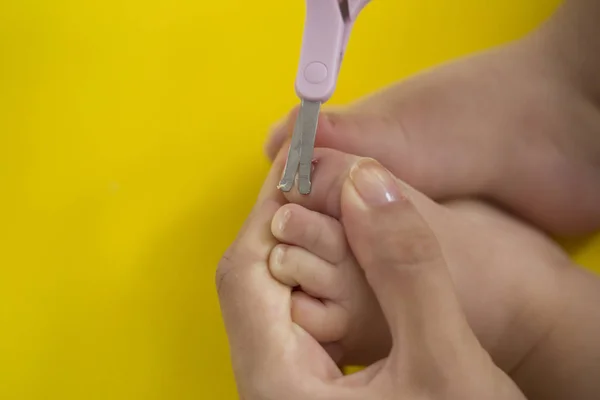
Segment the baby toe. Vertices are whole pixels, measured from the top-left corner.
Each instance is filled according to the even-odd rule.
[[[273,277],[280,282],[293,288],[298,286],[306,293],[313,297],[320,299],[337,299],[340,294],[340,289],[344,282],[344,277],[342,271],[334,265],[299,247],[280,244],[272,250],[269,261],[269,269]]]
[[[343,228],[340,222],[333,218],[307,209],[301,206],[294,204],[287,204],[279,209],[272,220],[272,233],[279,241],[287,244],[301,247],[318,257],[333,264],[337,264],[343,261],[347,257],[349,250]]]
[[[346,309],[340,305],[332,301],[316,299],[306,293],[298,291],[293,293],[292,298],[292,320],[310,334],[321,343],[328,343],[340,341],[348,334],[350,323],[350,316]]]

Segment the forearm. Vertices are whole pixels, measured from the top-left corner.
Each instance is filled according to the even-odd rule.
[[[600,394],[600,277],[581,269],[572,269],[566,273],[561,299],[562,308],[555,312],[556,321],[553,327],[513,374],[513,378],[530,400],[542,399],[546,400],[597,399]]]

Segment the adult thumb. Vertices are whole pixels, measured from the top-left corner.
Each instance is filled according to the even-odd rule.
[[[413,366],[415,361],[424,368],[437,367],[454,363],[458,354],[464,354],[466,349],[481,349],[463,314],[440,246],[435,235],[419,212],[417,203],[421,197],[414,190],[402,183],[375,161],[370,159],[361,159],[352,169],[342,191],[341,201],[342,219],[349,243],[358,262],[364,270],[367,279],[376,295],[388,322],[394,342],[394,354],[399,350],[403,358],[413,358],[407,361]]]

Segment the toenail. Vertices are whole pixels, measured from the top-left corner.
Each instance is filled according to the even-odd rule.
[[[287,209],[286,209],[278,222],[279,222],[278,227],[279,232],[282,233],[284,232],[292,214],[291,210]]]
[[[278,246],[273,249],[273,250],[271,267],[274,268],[281,269],[282,264],[285,253],[285,249],[284,246]]]

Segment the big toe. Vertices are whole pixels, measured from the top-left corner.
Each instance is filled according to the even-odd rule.
[[[310,195],[302,195],[294,188],[284,195],[290,203],[298,204],[310,210],[330,216],[337,219],[341,218],[341,195],[344,184],[352,169],[357,165],[367,159],[335,150],[322,148],[314,150],[315,167],[312,176],[312,187]],[[422,214],[427,218],[436,220],[440,212],[444,211],[445,209],[420,192],[409,186],[411,197]]]
[[[329,300],[323,300],[315,298],[301,291],[297,291],[292,294],[292,320],[310,334],[320,343],[329,343],[341,341],[348,333],[350,321],[350,316],[347,310],[339,304]]]
[[[361,112],[357,107],[346,109],[335,109],[329,108],[321,113],[319,117],[315,146],[319,147],[330,148],[349,153],[378,159],[385,163],[398,164],[395,160],[401,160],[402,165],[409,164],[404,161],[405,157],[397,158],[405,146],[405,133],[397,118],[384,115],[380,113],[368,112]],[[270,159],[274,159],[286,140],[292,135],[300,108],[296,107],[283,119],[274,125],[265,144],[265,152]]]

